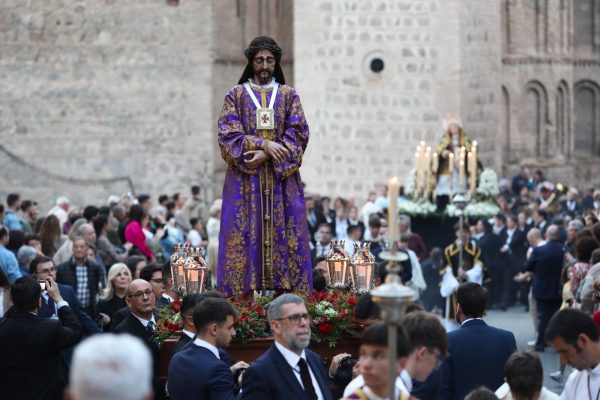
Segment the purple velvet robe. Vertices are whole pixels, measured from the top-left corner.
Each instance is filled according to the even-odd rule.
[[[256,130],[255,105],[242,84],[231,89],[225,98],[223,110],[218,122],[218,140],[222,156],[228,165],[223,191],[217,277],[218,287],[228,295],[246,293],[256,289],[297,290],[312,290],[312,267],[303,190],[299,170],[309,137],[309,131],[299,97],[293,88],[283,85],[279,86],[274,106],[275,130]],[[281,164],[271,158],[256,169],[249,169],[245,163],[244,152],[261,149],[265,138],[284,145],[290,150],[290,156]],[[254,93],[264,108],[268,105],[272,94],[272,88],[265,91],[253,88]]]

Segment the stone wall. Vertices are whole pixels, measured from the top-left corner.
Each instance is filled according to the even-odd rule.
[[[208,144],[213,132],[207,129],[206,122],[213,119],[211,94],[213,48],[211,40],[198,39],[212,37],[214,19],[211,2],[184,1],[177,7],[171,7],[161,0],[99,0],[86,2],[61,0],[35,1],[5,0],[0,3],[0,134],[2,138],[0,196],[9,191],[21,192],[23,196],[36,198],[46,209],[57,195],[67,195],[78,205],[103,200],[110,194],[120,194],[130,190],[155,194],[188,189],[189,184],[197,179],[202,166],[201,160],[213,157]],[[110,182],[115,177],[129,177],[131,185],[125,180]]]

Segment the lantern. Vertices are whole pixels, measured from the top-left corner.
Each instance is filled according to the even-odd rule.
[[[357,243],[354,244],[355,251],[350,260],[351,266],[351,282],[353,290],[359,293],[365,293],[370,291],[373,287],[373,274],[375,263],[375,257],[370,252],[370,242],[365,242],[361,244]]]
[[[197,293],[201,293],[204,291],[205,287],[207,272],[207,264],[203,257],[203,252],[201,248],[197,247],[191,249],[185,262],[184,266],[186,289],[187,294]]]
[[[173,285],[173,290],[181,295],[185,292],[186,288],[186,277],[184,268],[186,260],[188,256],[189,250],[189,244],[177,244],[173,253],[170,258],[170,263],[171,273]]]
[[[335,288],[342,288],[346,286],[346,276],[348,272],[350,257],[344,249],[345,242],[342,240],[331,240],[331,249],[327,255],[326,258],[329,274],[328,286]]]

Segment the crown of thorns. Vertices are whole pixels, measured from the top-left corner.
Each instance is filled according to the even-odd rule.
[[[254,56],[261,50],[267,50],[272,52],[278,62],[279,62],[282,54],[282,50],[278,45],[268,44],[264,43],[266,44],[262,44],[248,47],[245,51],[245,55],[248,60],[252,61]]]

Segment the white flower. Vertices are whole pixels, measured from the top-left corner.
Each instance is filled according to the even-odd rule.
[[[416,177],[416,172],[415,168],[414,168],[409,171],[409,172],[405,179],[404,191],[405,195],[409,196],[413,194],[415,189]]]
[[[495,200],[495,198],[499,193],[498,178],[496,173],[491,169],[485,168],[482,172],[479,178],[479,185],[476,190],[476,193],[481,196],[484,200]]]
[[[331,308],[327,308],[323,313],[324,316],[328,318],[333,318],[337,317],[338,313],[335,309]]]
[[[435,213],[436,209],[436,205],[428,201],[420,202],[416,202],[409,200],[407,200],[399,205],[399,214],[407,214],[413,216],[427,216]]]

